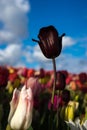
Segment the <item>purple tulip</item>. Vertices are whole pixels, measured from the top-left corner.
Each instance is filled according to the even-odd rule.
[[[34,41],[39,43],[40,48],[42,51],[42,52],[46,58],[55,58],[60,55],[62,47],[62,37],[66,34],[63,34],[63,35],[59,37],[58,34],[58,33],[55,27],[53,26],[47,26],[49,27],[44,27],[40,29],[38,37],[40,41],[39,41],[32,39]]]

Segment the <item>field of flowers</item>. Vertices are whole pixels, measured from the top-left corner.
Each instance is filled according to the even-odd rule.
[[[82,127],[82,129],[80,130],[86,130],[87,128],[87,122],[84,124],[85,120],[87,120],[87,73],[83,72],[78,74],[74,74],[70,73],[65,70],[58,70],[56,73],[57,77],[56,84],[55,93],[53,102],[53,106],[51,103],[51,97],[53,89],[54,75],[53,71],[48,71],[41,68],[42,69],[37,70],[26,68],[14,68],[10,66],[8,66],[4,67],[0,66],[0,130],[11,130],[10,126],[8,123],[8,118],[10,110],[10,106],[14,90],[15,90],[16,87],[20,92],[24,85],[28,87],[31,87],[33,92],[33,111],[31,127],[30,126],[29,130],[42,130],[46,129],[47,130],[51,130],[51,128],[55,130],[59,129],[64,130],[69,130],[69,129],[73,130],[77,127]],[[75,122],[79,122],[77,126],[74,129]],[[71,128],[69,120],[70,121],[74,121],[70,123],[73,125],[73,129]],[[17,119],[16,122],[17,124],[19,119]],[[21,107],[20,111],[23,108]],[[78,129],[79,128],[75,129],[78,130]],[[80,125],[81,124],[82,124],[84,125]]]

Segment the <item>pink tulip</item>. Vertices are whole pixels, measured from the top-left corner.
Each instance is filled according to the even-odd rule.
[[[14,91],[12,100],[10,104],[10,112],[9,114],[8,121],[10,125],[13,130],[22,130],[20,129],[24,130],[28,129],[30,127],[32,120],[33,103],[33,99],[32,90],[29,86],[29,88],[26,88],[26,86],[23,86],[22,90],[20,91],[16,89]]]
[[[42,90],[42,86],[39,82],[38,78],[30,77],[26,82],[26,87],[29,88],[29,86],[32,90],[34,96],[38,96],[38,95],[41,91]]]

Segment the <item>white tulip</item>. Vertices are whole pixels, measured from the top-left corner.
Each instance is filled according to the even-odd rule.
[[[15,90],[14,91],[12,100],[10,104],[10,111],[8,119],[8,121],[10,125],[13,130],[25,130],[29,128],[31,124],[32,120],[33,103],[33,96],[31,88],[28,88],[27,90],[26,86],[23,86],[22,90],[19,92],[17,89]]]
[[[87,120],[85,120],[85,121],[81,126],[80,121],[78,118],[75,122],[74,122],[70,120],[68,121],[70,122],[66,121],[67,124],[70,128],[70,130],[87,130]]]

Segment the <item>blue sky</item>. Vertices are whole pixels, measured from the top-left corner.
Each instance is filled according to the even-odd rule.
[[[37,38],[39,31],[39,29],[46,26],[53,25],[57,30],[59,34],[60,35],[65,32],[66,36],[64,37],[62,42],[63,46],[62,51],[60,55],[56,60],[57,66],[57,70],[66,70],[73,73],[87,72],[87,0],[60,0],[62,1],[56,0],[42,0],[44,1],[38,0],[7,0],[0,0],[0,53],[0,65],[8,65],[16,67],[20,67],[21,66],[25,67],[38,69],[42,67],[43,68],[52,70],[52,64],[51,60],[45,58],[41,52],[41,51],[37,43],[32,42],[32,38],[39,39]]]

